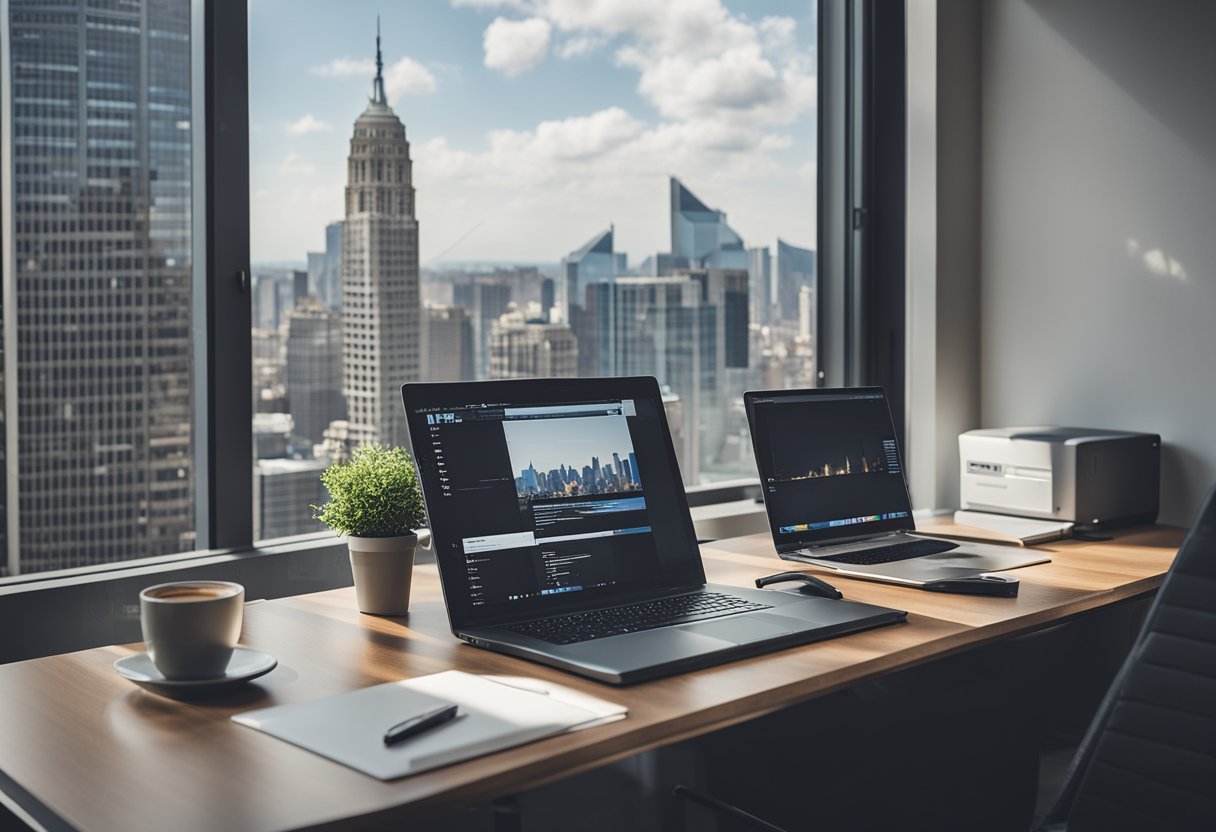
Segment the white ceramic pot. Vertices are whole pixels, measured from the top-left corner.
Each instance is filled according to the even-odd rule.
[[[359,611],[367,614],[384,615],[403,615],[408,611],[412,572],[418,540],[416,533],[388,538],[370,538],[351,536],[347,538]]]

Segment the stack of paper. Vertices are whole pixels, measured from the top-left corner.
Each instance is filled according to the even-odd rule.
[[[1074,523],[1065,521],[1055,521],[995,514],[964,510],[959,510],[954,513],[954,522],[959,525],[982,529],[1021,545],[1030,545],[1064,538],[1070,536]]]
[[[261,709],[232,716],[233,720],[385,781],[406,776],[572,730],[577,730],[625,718],[626,709],[568,688],[525,678],[479,676],[456,671],[446,672],[367,688],[315,701]],[[457,719],[395,745],[386,746],[382,738],[389,727],[449,703],[459,705]]]

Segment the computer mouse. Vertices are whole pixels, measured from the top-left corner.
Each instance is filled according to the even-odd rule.
[[[787,571],[756,579],[755,584],[757,588],[763,588],[772,584],[793,581],[802,583],[798,588],[799,592],[806,595],[831,599],[842,599],[842,593],[830,584],[812,575],[803,572]]]

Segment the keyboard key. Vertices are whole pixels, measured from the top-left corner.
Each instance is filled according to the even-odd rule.
[[[745,612],[770,608],[772,606],[749,601],[735,596],[709,592],[665,598],[623,606],[547,618],[508,626],[503,628],[555,644],[568,644]]]

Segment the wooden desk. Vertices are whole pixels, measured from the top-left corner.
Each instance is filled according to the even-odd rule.
[[[631,687],[618,689],[463,645],[449,634],[434,566],[419,566],[415,577],[413,611],[405,618],[380,618],[358,615],[350,588],[252,605],[247,610],[242,643],[277,655],[280,667],[239,694],[204,704],[180,703],[144,692],[117,676],[110,665],[140,645],[102,648],[0,667],[0,790],[50,829],[125,830],[274,830],[356,828],[369,822],[401,822],[439,806],[465,803],[535,787],[639,752],[713,731],[855,683],[998,639],[1035,631],[1093,609],[1148,593],[1158,586],[1183,537],[1182,530],[1158,527],[1124,532],[1110,543],[1061,542],[1046,546],[1054,562],[1017,570],[1022,589],[1017,599],[947,595],[832,577],[847,598],[909,610],[908,622]],[[476,673],[508,673],[558,681],[630,707],[628,719],[390,783],[378,781],[229,721],[230,714],[267,705],[297,702],[453,667]],[[766,535],[720,541],[703,548],[709,580],[743,585],[782,567]]]

